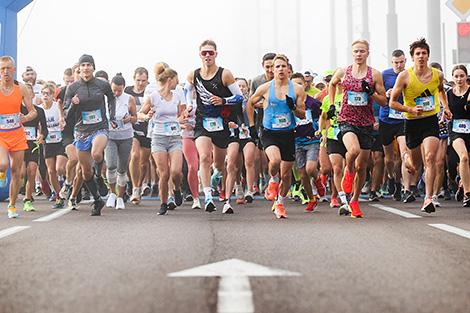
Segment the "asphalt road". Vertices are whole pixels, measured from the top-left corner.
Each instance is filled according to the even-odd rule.
[[[287,206],[288,220],[276,220],[267,201],[257,200],[251,205],[235,206],[235,215],[222,215],[219,210],[212,214],[190,209],[189,203],[165,216],[156,216],[157,200],[146,200],[138,207],[130,205],[123,212],[105,208],[101,217],[89,217],[90,207],[86,204],[51,221],[41,222],[34,220],[54,213],[46,199],[35,202],[40,211],[32,213],[22,212],[20,219],[10,220],[6,218],[6,204],[1,202],[0,232],[19,226],[30,226],[22,231],[0,238],[0,313],[47,312],[118,312],[144,313],[151,312],[216,312],[217,302],[218,278],[169,278],[167,274],[214,262],[235,258],[265,266],[301,273],[300,277],[282,277],[250,278],[256,312],[447,312],[470,312],[470,238],[463,237],[470,232],[470,208],[462,208],[455,201],[442,201],[443,207],[431,216],[418,211],[421,203],[405,204],[383,199],[380,204],[414,214],[419,218],[408,218],[376,208],[367,203],[360,203],[366,218],[358,220],[340,216],[324,202],[314,213],[304,213],[301,204],[289,202]],[[460,235],[433,227],[428,224],[445,224],[463,230]]]

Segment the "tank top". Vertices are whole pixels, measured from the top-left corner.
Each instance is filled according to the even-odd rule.
[[[367,93],[362,90],[362,81],[367,81],[371,87],[374,84],[372,76],[372,68],[368,66],[366,76],[362,78],[355,78],[352,74],[352,64],[346,70],[346,71],[342,84],[344,92],[340,112],[338,118],[338,122],[345,122],[352,125],[362,127],[374,125],[375,119],[373,113],[372,100]]]
[[[418,105],[423,107],[423,115],[418,116],[405,112],[405,116],[407,120],[420,119],[436,115],[440,110],[438,95],[439,89],[438,89],[440,82],[438,71],[437,69],[431,68],[432,72],[432,79],[424,85],[417,77],[412,67],[407,69],[409,76],[409,81],[406,87],[403,91],[404,105],[412,108]]]
[[[470,86],[465,93],[461,96],[457,96],[454,94],[452,89],[448,90],[447,93],[449,108],[452,113],[452,119],[451,128],[453,132],[462,133],[470,133],[470,111],[466,111],[463,107],[467,104],[467,100],[470,93]]]
[[[168,136],[181,136],[181,130],[178,118],[178,105],[186,103],[184,95],[182,89],[176,89],[172,91],[172,96],[171,100],[167,101],[160,95],[159,91],[154,91],[151,96],[151,101],[153,108],[154,114],[152,119],[153,123],[153,128],[152,133],[159,135]]]
[[[58,102],[53,102],[50,108],[46,108],[43,104],[45,114],[47,127],[48,131],[48,134],[45,140],[47,144],[58,143],[62,142],[62,133],[59,120],[60,120],[59,107]]]
[[[134,92],[133,86],[129,86],[125,88],[124,92],[134,97],[136,104],[136,111],[139,112],[141,107],[144,103],[144,92],[138,93]],[[134,124],[133,125],[134,133],[139,136],[147,136],[148,122],[144,121],[138,121]]]
[[[131,95],[123,93],[118,97],[116,97],[116,111],[115,115],[116,123],[118,127],[116,128],[109,127],[109,138],[115,140],[121,140],[131,138],[133,137],[133,132],[132,123],[124,123],[123,121],[124,117],[129,116],[129,102]]]
[[[18,129],[22,127],[20,119],[20,113],[22,101],[21,89],[18,85],[14,84],[11,94],[7,96],[0,92],[0,132],[12,131]]]
[[[287,104],[286,99],[278,99],[275,94],[275,84],[274,80],[270,82],[268,101],[267,107],[264,108],[263,125],[264,128],[269,130],[276,131],[286,131],[293,130],[296,126],[294,114],[293,113]],[[288,82],[288,95],[296,101],[294,86],[290,79]]]

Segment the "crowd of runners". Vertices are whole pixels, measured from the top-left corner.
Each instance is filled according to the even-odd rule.
[[[206,40],[198,47],[202,66],[186,75],[180,75],[166,63],[157,63],[151,72],[142,66],[134,70],[132,83],[127,85],[122,73],[110,78],[105,71],[97,71],[93,57],[84,53],[74,66],[65,70],[62,86],[50,81],[39,81],[33,68],[29,67],[15,81],[15,60],[8,56],[0,57],[0,189],[9,186],[8,218],[18,218],[17,201],[20,194],[24,195],[22,209],[27,212],[35,211],[34,198],[43,195],[53,202],[52,209],[77,208],[80,201],[93,199],[91,216],[99,216],[104,206],[123,210],[128,202],[138,206],[144,196],[159,196],[161,204],[155,211],[161,216],[189,201],[192,208],[212,212],[217,210],[217,195],[223,214],[232,214],[240,205],[249,205],[263,196],[277,218],[286,218],[287,199],[301,200],[308,212],[314,211],[320,202],[325,201],[341,215],[362,218],[359,196],[366,194],[369,201],[378,201],[385,196],[408,203],[421,199],[420,207],[423,212],[432,213],[440,206],[439,199],[455,197],[465,207],[470,207],[470,91],[467,67],[457,64],[447,80],[439,63],[430,63],[430,49],[424,38],[409,45],[410,65],[403,50],[393,50],[390,68],[381,72],[367,65],[369,42],[357,39],[351,46],[353,63],[346,67],[328,71],[319,77],[311,71],[294,72],[288,58],[283,54],[266,53],[261,60],[262,74],[251,79],[239,77],[216,63],[218,53],[215,41]]]

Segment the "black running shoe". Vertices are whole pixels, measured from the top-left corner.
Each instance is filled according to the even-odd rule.
[[[98,177],[96,177],[96,182],[98,186],[98,191],[100,196],[105,197],[108,193],[108,188],[104,181],[104,179],[100,176]]]
[[[406,190],[404,195],[404,199],[403,202],[406,203],[410,203],[416,201],[416,199],[414,195],[411,191]]]
[[[470,207],[470,193],[469,193],[465,194],[465,195],[463,199],[463,207]]]
[[[181,192],[181,190],[174,190],[174,197],[176,206],[181,206],[183,202],[183,198]]]
[[[369,195],[369,201],[372,202],[378,202],[380,201],[378,196],[376,192],[375,191],[371,191]]]
[[[387,190],[389,195],[391,195],[395,193],[396,189],[396,184],[394,179],[393,178],[389,178],[387,181]]]
[[[464,191],[463,186],[460,186],[457,191],[455,195],[456,202],[457,201],[459,202],[463,201],[464,195]]]
[[[99,216],[101,215],[101,211],[105,204],[105,202],[103,200],[99,199],[94,201],[93,206],[91,213],[91,216]]]
[[[186,202],[190,202],[193,201],[193,196],[191,194],[187,194],[184,198],[185,203]]]
[[[452,196],[451,198],[451,194],[449,190],[447,189],[445,189],[444,192],[444,200],[451,200]]]
[[[158,213],[158,215],[166,215],[168,212],[167,213],[168,209],[168,204],[164,203],[162,203],[160,209]]]

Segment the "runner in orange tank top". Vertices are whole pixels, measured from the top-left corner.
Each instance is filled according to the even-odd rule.
[[[24,160],[24,150],[28,149],[25,133],[22,124],[35,118],[37,113],[31,101],[30,92],[27,87],[21,84],[15,83],[14,74],[16,70],[14,58],[8,56],[4,56],[0,58],[0,188],[5,188],[7,183],[6,176],[6,172],[10,164],[11,170],[11,181],[9,193],[8,218],[14,218],[18,217],[16,210],[16,202],[20,186],[21,167]],[[29,112],[23,116],[20,112],[22,101]]]

